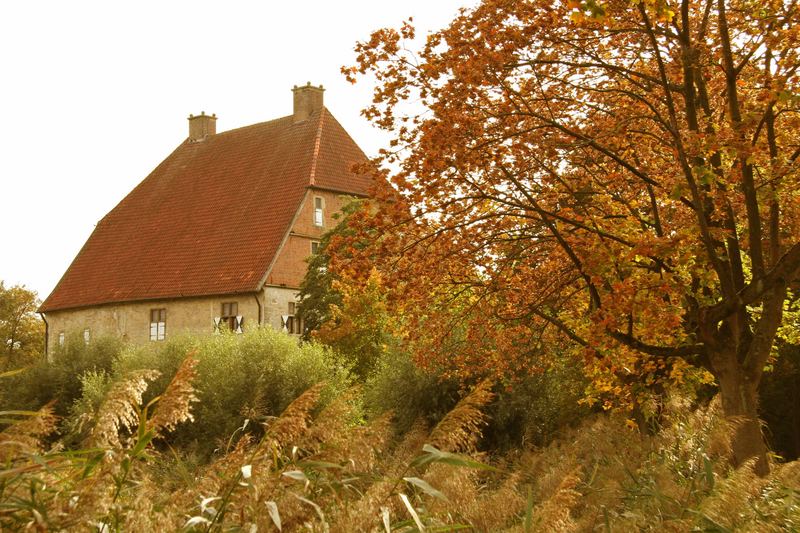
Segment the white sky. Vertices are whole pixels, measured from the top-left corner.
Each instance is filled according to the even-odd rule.
[[[368,155],[374,155],[384,139],[358,113],[371,99],[371,87],[366,80],[352,87],[339,73],[340,66],[354,64],[353,45],[379,27],[396,26],[413,15],[419,37],[446,25],[462,5],[474,5],[476,0],[308,0],[303,2],[142,0],[136,2],[31,0],[0,2],[0,225],[1,229],[0,278],[6,285],[23,284],[46,298],[94,228],[95,224],[188,135],[188,114],[217,113],[217,132],[289,115],[292,110],[291,86],[308,82],[325,85],[325,104]]]

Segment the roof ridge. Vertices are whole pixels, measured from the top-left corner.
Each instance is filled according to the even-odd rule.
[[[315,185],[315,181],[317,165],[320,149],[321,139],[323,128],[324,116],[326,111],[324,108],[320,110],[320,116],[314,143],[310,173],[309,185],[311,186]]]
[[[240,126],[227,130],[221,131],[216,133],[213,137],[216,137],[230,133],[238,132],[242,130],[254,128],[261,126],[271,125],[283,121],[287,121],[287,119],[291,119],[293,115],[288,115],[276,118],[252,124]]]

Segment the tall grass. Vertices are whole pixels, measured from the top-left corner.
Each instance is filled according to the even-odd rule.
[[[186,338],[161,348],[168,356],[158,360],[150,348],[123,352],[106,374],[98,370],[84,376],[84,401],[71,416],[83,415],[84,445],[70,450],[46,436],[59,426],[50,404],[37,411],[5,411],[2,416],[12,421],[0,434],[0,530],[205,531],[455,531],[519,532],[584,531],[791,531],[800,529],[800,463],[775,464],[769,477],[757,478],[748,464],[735,471],[729,467],[730,446],[717,401],[698,409],[678,395],[665,401],[660,432],[642,436],[623,415],[598,413],[586,416],[577,424],[563,428],[550,444],[490,455],[480,451],[480,433],[486,430],[496,399],[487,382],[457,394],[452,408],[435,422],[421,416],[415,423],[398,425],[391,412],[369,415],[368,395],[332,370],[320,372],[323,379],[302,386],[325,353],[256,335],[249,338],[222,338],[196,342]],[[307,375],[289,379],[275,391],[247,388],[229,365],[257,358],[247,378],[255,382],[262,363],[277,372],[306,369]],[[223,412],[232,413],[236,426],[214,444],[218,452],[203,457],[186,437],[220,433],[203,425],[220,423]],[[217,396],[208,386],[221,379],[245,387],[245,398],[234,401],[222,391]],[[269,364],[259,352],[271,346],[294,351]]]

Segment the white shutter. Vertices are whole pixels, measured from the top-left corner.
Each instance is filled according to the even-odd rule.
[[[244,333],[243,332],[243,316],[236,316],[235,318],[234,331],[238,334]]]
[[[213,320],[213,329],[215,334],[219,334],[220,332],[221,317],[214,317]]]
[[[281,315],[281,328],[283,332],[288,332],[288,327],[287,329],[289,317],[291,315]]]

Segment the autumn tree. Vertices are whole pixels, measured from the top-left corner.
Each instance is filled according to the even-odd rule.
[[[347,273],[332,270],[329,249],[338,249],[337,261],[341,261],[355,254],[364,257],[370,247],[371,239],[358,231],[351,223],[367,215],[369,207],[363,200],[353,199],[343,207],[342,212],[336,215],[338,223],[322,237],[317,252],[308,259],[308,269],[300,287],[298,313],[304,325],[304,339],[312,338],[329,345],[346,357],[355,373],[363,378],[370,374],[390,343],[390,318],[387,312],[382,280],[377,270],[373,268]]]
[[[331,308],[342,305],[342,293],[334,288],[335,281],[340,281],[329,268],[330,256],[328,251],[332,241],[335,248],[344,239],[348,240],[352,245],[362,249],[367,245],[364,241],[357,243],[351,242],[356,232],[349,225],[350,218],[364,207],[363,200],[352,199],[343,206],[341,212],[334,214],[336,225],[324,234],[320,240],[316,252],[307,259],[308,268],[300,286],[300,290],[298,295],[300,302],[297,313],[304,325],[303,337],[307,339],[325,323],[331,321]]]
[[[44,340],[44,325],[42,321],[36,314],[39,302],[35,292],[18,285],[6,288],[0,280],[0,341],[2,345],[0,349],[0,367],[26,364],[34,358],[43,354]]]
[[[445,342],[457,330],[461,344],[458,371],[510,372],[534,367],[555,351],[570,351],[584,362],[598,392],[632,399],[637,387],[681,378],[692,366],[707,370],[717,381],[725,414],[737,422],[733,443],[735,464],[756,456],[758,473],[767,472],[766,452],[757,417],[758,386],[783,318],[784,303],[800,268],[800,173],[798,11],[795,0],[586,0],[484,0],[477,8],[462,11],[446,29],[429,35],[420,50],[412,54],[413,26],[381,30],[357,46],[357,65],[342,70],[351,78],[372,74],[378,84],[366,116],[393,135],[391,149],[383,152],[378,163],[391,175],[377,195],[379,209],[362,227],[383,232],[374,244],[384,279],[392,282],[396,302],[418,319],[415,335]],[[425,304],[445,305],[459,297],[462,319],[437,313]],[[421,350],[421,359],[437,357],[434,349]],[[343,268],[365,268],[352,259]]]

